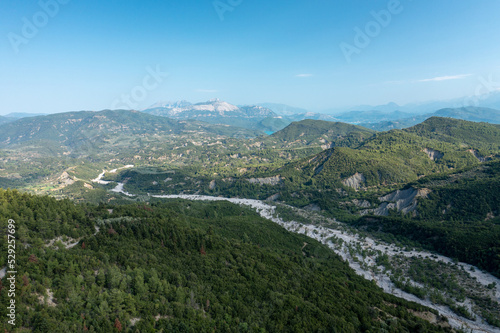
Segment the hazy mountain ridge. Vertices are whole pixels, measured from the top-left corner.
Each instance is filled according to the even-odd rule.
[[[446,108],[424,115],[415,115],[411,117],[392,120],[385,120],[378,122],[370,123],[363,120],[360,125],[368,128],[380,131],[385,131],[393,129],[399,129],[411,127],[424,121],[432,117],[446,117],[477,122],[488,122],[494,124],[500,124],[500,110],[478,107],[464,107],[460,108]]]
[[[218,99],[213,99],[209,101],[193,104],[188,102],[184,102],[182,107],[176,106],[181,103],[173,103],[167,107],[157,107],[150,109],[143,110],[143,112],[159,116],[180,120],[185,120],[192,119],[206,122],[214,124],[223,124],[261,131],[272,131],[283,128],[281,122],[269,123],[273,119],[278,119],[282,118],[271,110],[261,106],[236,106]],[[267,124],[263,121],[267,120]]]
[[[352,111],[375,111],[388,112],[386,113],[397,111],[414,114],[422,114],[431,113],[436,110],[448,108],[467,108],[471,107],[476,108],[487,108],[500,109],[500,90],[493,90],[493,89],[487,93],[473,96],[465,96],[448,100],[431,101],[398,105],[397,103],[391,102],[381,105],[362,105],[345,108],[336,108],[325,110],[324,112],[333,114],[346,113]]]
[[[304,109],[277,103],[263,103],[252,106],[238,106],[216,99],[210,101],[193,104],[186,101],[158,103],[153,107],[142,111],[146,113],[178,119],[195,119],[213,123],[230,124],[246,128],[268,132],[274,132],[283,128],[292,122],[307,119],[321,120],[350,123],[360,125],[367,128],[379,131],[407,128],[417,124],[433,116],[442,117],[447,117],[478,122],[500,123],[500,111],[492,108],[475,106],[464,107],[457,104],[444,102],[428,103],[426,108],[407,108],[391,103],[378,107],[362,106],[343,112],[310,112]]]
[[[144,110],[143,112],[175,119],[200,119],[211,117],[243,117],[247,118],[258,117],[278,116],[269,109],[259,106],[243,106],[239,107],[217,99],[214,99],[209,101],[195,104],[188,104],[184,106],[174,106],[158,107]]]
[[[160,116],[169,117],[173,119],[194,119],[204,121],[211,123],[228,124],[246,128],[268,132],[274,132],[282,129],[293,122],[308,119],[337,121],[337,119],[328,114],[309,112],[305,109],[297,108],[282,104],[270,103],[265,103],[254,105],[237,106],[218,99],[213,99],[206,102],[191,104],[185,101],[176,103],[170,102],[167,106],[150,108],[143,110],[143,112]],[[181,103],[188,104],[181,107],[175,106]]]
[[[308,112],[306,109],[292,106],[284,104],[274,103],[258,103],[257,105],[270,109],[274,112],[281,115],[287,116],[297,114],[304,114]]]
[[[376,121],[378,122],[385,121],[389,121],[408,118],[414,115],[399,111],[394,111],[388,112],[376,110],[369,110],[367,111],[351,111],[346,113],[342,113],[334,116],[338,120],[343,122],[360,124],[361,123],[368,123]]]
[[[77,141],[84,140],[99,140],[103,141],[114,135],[137,135],[180,134],[195,131],[209,135],[216,135],[231,128],[227,126],[223,127],[191,121],[179,121],[164,117],[150,115],[136,111],[120,110],[105,110],[100,112],[89,111],[62,113],[36,117],[24,118],[0,127],[0,143],[4,145],[16,144],[33,140],[49,140],[71,146]],[[250,136],[258,133],[233,127],[234,132],[245,132]]]
[[[4,116],[0,116],[0,125],[6,123],[10,122],[15,120],[16,119],[6,117]]]

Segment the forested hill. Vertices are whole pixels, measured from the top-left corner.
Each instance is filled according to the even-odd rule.
[[[267,140],[272,143],[289,145],[297,141],[307,145],[315,143],[318,144],[332,143],[336,146],[353,146],[357,145],[364,140],[372,136],[376,132],[359,126],[338,122],[334,122],[319,120],[312,120],[308,119],[292,123],[285,128],[271,135]]]
[[[421,137],[452,143],[464,147],[475,148],[490,154],[500,152],[500,125],[487,123],[478,123],[469,121],[459,120],[451,118],[433,117],[421,123],[410,128],[403,130],[409,133],[414,133]]]
[[[436,326],[414,316],[415,311],[425,316],[431,310],[384,293],[378,287],[356,275],[343,261],[326,247],[309,238],[287,232],[281,227],[259,217],[256,213],[225,202],[198,203],[185,201],[145,204],[85,206],[75,206],[70,202],[0,190],[0,228],[5,229],[8,217],[16,220],[17,303],[17,327],[24,327],[36,332],[139,332],[161,331],[166,332],[335,332],[393,331],[398,332],[445,332],[451,329]],[[7,288],[0,288],[1,304],[8,304]],[[2,320],[0,329],[13,333],[13,327]],[[6,235],[1,242],[2,251],[6,254]],[[0,315],[5,318],[7,308],[1,307]]]
[[[351,147],[337,147],[323,151],[318,154],[290,164],[273,172],[284,177],[285,184],[291,189],[298,188],[302,184],[310,184],[317,188],[341,187],[357,189],[388,184],[405,183],[416,180],[421,176],[474,165],[491,158],[500,152],[500,125],[493,125],[485,123],[475,123],[459,120],[444,118],[432,118],[421,124],[406,130],[393,130],[388,132],[378,133],[363,141],[357,146]],[[349,179],[356,174],[359,179]]]
[[[4,146],[26,142],[32,142],[47,141],[70,147],[92,144],[101,144],[115,140],[121,136],[145,136],[189,134],[195,132],[199,135],[204,133],[206,135],[221,135],[247,137],[252,137],[261,133],[254,131],[235,127],[216,125],[193,121],[179,121],[163,117],[155,116],[136,111],[120,110],[106,110],[97,112],[89,111],[72,112],[25,118],[0,126],[0,144]]]

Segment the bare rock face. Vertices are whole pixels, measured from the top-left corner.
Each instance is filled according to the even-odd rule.
[[[416,209],[418,201],[417,200],[419,197],[426,198],[431,191],[427,188],[417,189],[413,188],[409,188],[404,190],[398,190],[390,193],[384,196],[377,198],[382,202],[377,208],[373,209],[367,209],[362,211],[361,214],[364,215],[369,213],[373,213],[374,215],[385,216],[389,215],[389,210],[394,209],[401,212],[405,214],[411,212],[417,214]]]
[[[319,205],[315,204],[310,204],[304,207],[303,208],[303,209],[311,211],[315,211],[317,212],[321,211],[321,207]]]
[[[281,183],[282,179],[279,174],[276,176],[264,178],[253,178],[247,179],[248,181],[249,182],[253,184],[266,185],[278,185]]]
[[[65,170],[57,179],[58,181],[61,185],[63,187],[71,185],[75,183],[75,181]]]
[[[365,185],[366,181],[366,179],[363,174],[359,173],[355,173],[354,175],[346,179],[342,180],[342,184],[345,186],[351,187],[357,191],[358,190]]]
[[[489,156],[485,157],[480,155],[479,152],[473,149],[469,149],[468,152],[469,152],[474,155],[474,156],[478,161],[483,162],[489,161],[492,160],[492,156]]]
[[[266,201],[277,201],[280,197],[280,193],[277,193],[267,198]]]
[[[424,148],[423,150],[429,157],[432,161],[436,161],[440,159],[444,156],[444,153],[441,152],[433,149],[431,148]]]
[[[216,185],[216,181],[214,180],[212,180],[209,185],[209,189],[211,190],[215,189]]]
[[[367,208],[371,206],[370,202],[366,200],[361,200],[355,199],[351,202],[358,207]]]

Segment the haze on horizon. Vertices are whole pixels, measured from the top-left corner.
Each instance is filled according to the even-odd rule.
[[[500,38],[496,32],[500,30],[500,2],[494,0],[446,2],[399,0],[330,1],[322,0],[310,2],[222,0],[212,1],[112,1],[42,0],[28,3],[9,0],[0,3],[0,9],[3,19],[0,23],[0,97],[2,101],[1,115],[13,112],[50,113],[77,110],[97,110],[129,106],[138,110],[162,100],[187,100],[195,103],[216,97],[233,104],[252,104],[266,102],[283,103],[314,111],[364,104],[408,103],[457,98],[497,90],[500,86]]]

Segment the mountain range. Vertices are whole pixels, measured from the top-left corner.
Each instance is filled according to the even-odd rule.
[[[125,231],[133,240],[138,234],[130,219],[139,216],[138,225],[145,227],[143,218],[157,219],[160,199],[152,196],[170,194],[194,194],[275,201],[277,214],[312,227],[316,224],[304,215],[289,217],[290,204],[303,212],[319,210],[330,219],[321,226],[336,228],[335,218],[345,224],[344,231],[357,228],[374,238],[411,247],[422,247],[474,265],[500,277],[500,219],[499,194],[500,125],[442,117],[431,117],[409,128],[379,132],[357,125],[343,122],[309,119],[291,122],[292,115],[284,116],[262,106],[236,106],[217,100],[202,103],[162,103],[150,112],[167,113],[167,117],[143,112],[123,110],[82,111],[23,118],[0,126],[0,186],[86,202],[106,204],[89,214],[101,221],[100,215],[111,216],[112,222],[94,243],[93,225],[86,225],[85,233],[80,234],[77,226],[87,224],[83,213],[81,222],[67,230],[67,224],[59,225],[64,216],[52,216],[59,211],[55,208],[49,215],[50,228],[75,237],[85,237],[86,254],[104,241],[119,240],[117,235]],[[449,286],[449,292],[445,297],[405,281],[406,277],[425,285],[430,281],[409,272],[401,278],[396,267],[391,268],[382,253],[374,254],[376,263],[394,272],[390,281],[398,288],[434,303],[447,305],[456,314],[473,320],[476,314],[492,325],[500,325],[497,320],[500,307],[488,293],[496,285],[484,284],[478,296],[466,284]],[[247,229],[249,212],[233,206],[198,206],[185,203],[173,214],[168,209],[168,217],[186,223],[185,214],[195,217],[191,222],[213,231],[216,223],[221,223],[221,232],[237,233],[245,243],[254,238],[260,246],[281,241],[264,235],[255,239],[255,229]],[[213,252],[211,232],[207,231],[206,241],[187,247],[184,238],[169,233],[173,238],[157,238],[158,248],[175,248],[202,255]],[[220,118],[234,125],[237,119],[246,119],[249,124],[283,119],[282,128],[267,136],[258,130],[220,124]],[[439,110],[440,114],[474,117],[492,117],[494,109]],[[307,254],[310,242],[295,240],[294,247],[299,259]],[[213,274],[204,275],[187,271],[191,282],[209,279]],[[221,222],[221,214],[228,212],[242,223],[235,226],[233,218]],[[32,227],[40,221],[28,213],[23,221]],[[65,297],[58,284],[53,284],[56,300]],[[463,304],[464,297],[473,302],[473,316]],[[350,112],[345,119],[356,120],[360,113]],[[155,227],[142,234],[147,240],[154,233]],[[230,267],[213,256],[221,267]],[[107,281],[103,276],[98,278],[103,287]],[[341,240],[332,237],[329,241],[341,244]],[[389,116],[406,116],[392,111]],[[193,114],[198,115],[198,120],[188,119]],[[238,274],[248,274],[238,266]],[[113,243],[112,248],[128,245]],[[214,118],[214,123],[199,120]],[[16,194],[5,193],[7,199]],[[461,295],[462,289],[467,291],[466,297]],[[129,255],[139,256],[142,250]],[[120,203],[130,204],[126,209]]]
[[[384,131],[392,129],[398,129],[407,128],[422,122],[427,119],[433,117],[445,117],[465,120],[477,122],[486,122],[494,124],[500,124],[500,111],[495,109],[480,107],[463,107],[461,108],[446,108],[438,110],[432,113],[421,115],[409,115],[405,118],[404,114],[396,111],[385,115],[382,115],[380,120],[376,122],[371,122],[362,118],[363,120],[360,125],[368,128],[380,131]],[[401,114],[401,117],[392,117],[392,119],[386,118],[396,114]],[[368,110],[363,113],[371,114]],[[371,113],[374,114],[378,113],[378,111]],[[353,114],[357,112],[349,112]]]
[[[136,135],[153,134],[157,135],[191,133],[195,131],[199,134],[214,135],[225,135],[237,137],[253,137],[260,133],[251,130],[230,126],[217,125],[191,120],[187,121],[155,116],[136,111],[122,110],[105,110],[96,112],[92,111],[85,111],[61,113],[35,117],[23,118],[2,127],[0,131],[0,144],[7,145],[31,141],[48,139],[70,146],[81,138],[94,141],[100,138],[105,139],[114,135]]]
[[[449,100],[433,101],[417,103],[411,103],[403,105],[399,105],[393,102],[381,105],[362,105],[346,108],[340,108],[324,110],[324,113],[334,114],[345,113],[351,111],[379,111],[388,113],[398,111],[413,114],[422,114],[431,113],[437,110],[447,108],[478,107],[483,107],[487,108],[500,109],[500,90],[495,90],[490,87],[490,89],[488,93],[471,96],[466,96]]]
[[[334,121],[355,124],[378,131],[407,128],[422,122],[432,116],[454,118],[479,122],[500,123],[500,93],[492,92],[492,93],[478,97],[484,106],[461,106],[458,100],[407,105],[403,106],[393,103],[377,106],[362,105],[343,112],[331,110],[327,112],[311,112],[305,109],[277,103],[262,103],[254,105],[244,105],[238,106],[216,99],[194,104],[184,100],[180,101],[168,101],[158,102],[143,110],[143,113],[180,120],[196,120],[216,124],[224,124],[248,129],[264,133],[271,134],[284,128],[293,122],[308,119]],[[0,124],[8,123],[23,118],[38,116],[41,114],[17,113],[11,113],[5,116],[0,116]]]
[[[441,104],[429,104],[424,108],[416,110],[393,103],[377,107],[362,106],[355,110],[333,114],[310,112],[304,109],[294,107],[283,104],[263,103],[256,106],[237,106],[216,99],[205,102],[193,104],[186,101],[157,103],[142,112],[177,119],[194,119],[212,123],[227,124],[265,132],[269,134],[284,128],[292,122],[308,119],[334,121],[355,124],[374,130],[383,131],[410,127],[434,116],[445,117],[481,122],[500,123],[500,111],[495,109],[483,107],[466,107],[431,109],[431,107],[436,107]],[[428,109],[433,112],[422,112]]]

